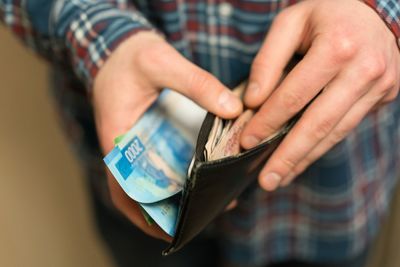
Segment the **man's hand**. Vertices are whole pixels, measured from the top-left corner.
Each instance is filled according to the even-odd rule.
[[[288,184],[299,174],[347,135],[352,129],[356,127],[367,113],[372,109],[395,99],[399,90],[399,70],[400,56],[394,36],[379,16],[368,5],[356,0],[344,0],[328,1],[307,0],[284,10],[277,16],[261,49],[253,62],[249,85],[246,91],[245,102],[250,107],[261,107],[256,115],[247,125],[241,137],[241,143],[244,148],[250,148],[278,130],[292,117],[304,107],[323,89],[321,93],[306,110],[304,114],[271,157],[260,174],[259,183],[265,190],[272,190]],[[282,82],[278,84],[282,71],[295,52],[304,53],[304,57]]]
[[[201,106],[221,117],[232,118],[240,114],[242,110],[242,102],[235,96],[215,78],[211,75],[188,61],[156,34],[151,32],[144,32],[133,36],[122,43],[113,53],[101,69],[95,79],[93,91],[93,100],[97,130],[100,142],[104,153],[108,153],[114,146],[113,139],[129,130],[137,120],[156,99],[161,89],[166,87],[185,95]],[[108,171],[108,180],[112,199],[115,206],[143,231],[152,236],[166,240],[171,240],[158,226],[148,226],[137,204],[126,195],[111,174]]]

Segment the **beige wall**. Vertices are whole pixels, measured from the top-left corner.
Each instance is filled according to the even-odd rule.
[[[0,26],[0,182],[0,266],[47,267],[86,267],[90,266],[103,267],[111,266],[109,257],[94,231],[82,176],[76,162],[68,148],[57,123],[55,115],[47,94],[46,73],[46,65],[25,49]],[[378,267],[400,267],[400,212],[400,197],[397,197],[396,204],[393,208],[392,217],[387,225],[376,249],[371,266]]]
[[[400,267],[400,188],[397,189],[397,194],[394,199],[392,204],[391,211],[389,215],[378,239],[375,245],[374,252],[371,258],[369,267]]]
[[[107,253],[98,240],[90,220],[89,208],[82,176],[58,126],[55,115],[47,94],[45,64],[40,61],[0,27],[0,195],[0,266],[47,267],[53,266],[62,267],[86,267],[91,266],[102,267],[111,266]]]

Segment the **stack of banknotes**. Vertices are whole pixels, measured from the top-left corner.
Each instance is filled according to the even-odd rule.
[[[105,163],[127,195],[140,204],[148,221],[155,221],[169,236],[174,236],[179,206],[180,195],[191,168],[190,164],[192,160],[198,131],[205,115],[205,111],[188,99],[172,91],[167,90],[162,93],[158,99],[144,114],[129,131],[117,140],[115,147],[104,159]],[[205,161],[211,161],[242,153],[239,141],[241,133],[245,125],[254,115],[254,110],[245,110],[239,117],[233,120],[226,120],[216,117],[204,149]],[[233,90],[239,97],[243,95],[245,84],[241,84]]]
[[[209,161],[216,160],[227,157],[240,154],[242,152],[242,148],[240,145],[240,137],[243,130],[245,126],[255,114],[254,110],[246,109],[240,116],[232,120],[228,120],[217,117],[214,120],[213,125],[209,134],[207,142],[204,149],[204,155],[205,161]],[[233,90],[235,94],[242,98],[244,93],[245,87],[245,83],[242,83]],[[263,142],[267,141],[275,137],[282,130],[280,130],[273,134],[267,137]],[[285,124],[281,129],[285,128]]]
[[[206,112],[187,98],[166,88],[157,100],[143,115],[128,132],[118,139],[114,148],[104,159],[105,163],[127,195],[139,203],[144,212],[144,216],[155,222],[170,236],[174,236],[179,206],[180,194],[187,178],[191,171],[191,166],[197,135]],[[254,110],[245,110],[239,117],[233,120],[226,120],[216,117],[204,149],[204,155],[206,162],[242,153],[239,140],[245,125],[254,115]],[[301,56],[294,56],[286,68],[282,78],[301,60]],[[239,97],[243,97],[246,81],[233,90]],[[268,137],[265,141],[273,138],[276,134]]]
[[[187,177],[187,170],[193,155],[196,138],[202,121],[205,115],[205,111],[188,99],[178,93],[165,89],[157,100],[142,116],[128,132],[118,139],[113,150],[104,158],[104,162],[127,195],[140,204],[145,213],[144,215],[149,217],[161,227],[170,236],[174,236],[179,204],[179,196]]]

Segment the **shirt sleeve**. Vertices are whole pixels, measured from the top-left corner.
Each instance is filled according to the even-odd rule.
[[[397,43],[400,48],[400,1],[398,0],[364,0],[364,2],[375,10],[380,16],[384,21],[389,28],[393,33],[397,39]]]
[[[66,65],[74,70],[77,75],[86,85],[89,91],[98,71],[112,52],[123,40],[140,31],[154,29],[147,19],[126,0],[101,0],[97,1],[87,0],[0,0],[0,20],[27,45],[43,57],[56,64]]]

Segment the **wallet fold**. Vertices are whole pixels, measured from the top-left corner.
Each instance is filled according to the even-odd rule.
[[[266,141],[251,149],[236,155],[212,161],[205,161],[204,152],[205,146],[215,118],[215,115],[208,113],[201,127],[198,137],[193,168],[185,184],[182,197],[180,203],[176,232],[172,242],[168,248],[163,251],[163,255],[168,255],[179,250],[199,233],[215,218],[222,213],[225,208],[230,202],[238,197],[258,176],[262,168],[270,156],[297,120],[298,116],[291,120],[276,136],[271,139]]]

